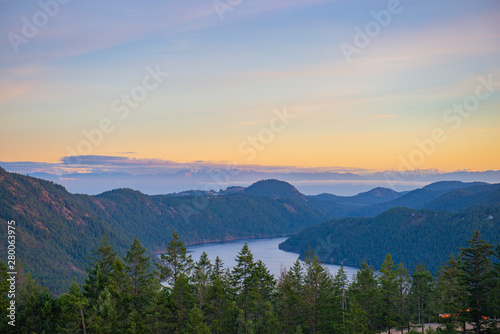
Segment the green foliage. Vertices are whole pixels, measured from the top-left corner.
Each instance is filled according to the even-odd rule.
[[[355,196],[338,196],[327,194],[323,194],[315,196],[307,196],[311,206],[327,215],[330,219],[334,218],[351,217],[374,217],[390,209],[395,208],[402,207],[414,209],[426,209],[428,210],[458,212],[466,209],[472,206],[485,205],[497,205],[500,200],[500,185],[477,182],[465,183],[457,181],[445,181],[433,183],[420,189],[413,190],[405,194],[398,193],[389,189],[381,188],[377,188],[365,193],[362,193]]]
[[[398,306],[397,302],[398,290],[396,267],[390,254],[387,254],[381,267],[380,272],[381,273],[379,277],[380,293],[381,318],[384,325],[388,330],[397,326],[397,318]]]
[[[154,273],[150,272],[150,258],[144,256],[146,251],[144,247],[142,247],[138,239],[136,237],[124,260],[126,272],[128,275],[130,282],[130,287],[131,303],[132,309],[140,314],[140,310],[144,309],[145,305],[147,305],[149,299],[151,298]]]
[[[417,314],[419,323],[423,323],[427,316],[431,311],[433,291],[433,277],[431,274],[423,264],[418,264],[415,268],[412,273],[412,279],[411,296],[413,303],[413,308]]]
[[[85,322],[86,314],[84,311],[89,305],[88,301],[77,282],[74,280],[68,291],[68,293],[61,296],[58,301],[61,306],[61,320],[58,327],[58,330],[64,333],[76,333],[82,331],[84,327],[86,328]]]
[[[307,202],[306,197],[302,194],[294,187],[290,184],[286,182],[273,179],[269,180],[265,180],[259,181],[244,189],[244,193],[258,195],[272,198],[281,199],[286,199],[290,200],[294,203],[300,205],[305,205]]]
[[[192,270],[179,270],[173,285],[163,286],[151,270],[151,261],[136,237],[124,258],[115,255],[113,248],[105,236],[94,253],[99,255],[91,258],[87,277],[82,288],[75,279],[65,294],[56,298],[20,268],[18,279],[17,318],[15,329],[2,324],[2,333],[204,333],[303,333],[370,334],[385,331],[395,333],[410,325],[418,330],[426,320],[436,321],[438,314],[458,312],[445,320],[442,328],[435,329],[427,328],[426,333],[456,333],[465,318],[476,325],[476,333],[497,333],[499,329],[493,321],[485,320],[494,316],[494,290],[500,279],[497,272],[498,266],[491,265],[492,247],[475,232],[467,247],[463,248],[457,258],[450,256],[448,262],[442,266],[438,277],[434,278],[422,263],[410,273],[400,263],[397,267],[389,253],[377,272],[364,261],[352,282],[348,281],[343,266],[333,277],[323,266],[314,252],[308,251],[304,265],[298,261],[288,270],[284,270],[277,283],[261,260],[255,261],[248,245],[244,245],[236,258],[238,263],[232,271],[226,270],[218,257],[212,265],[204,253]],[[181,258],[185,247],[182,241],[173,236],[177,254],[171,253],[171,258]],[[6,275],[4,270],[0,275],[0,289],[5,292]],[[474,309],[481,313],[480,323],[476,322]],[[6,265],[0,261],[0,269]],[[100,266],[106,267],[106,275]]]
[[[161,259],[162,265],[158,267],[160,271],[160,278],[173,286],[181,274],[189,276],[193,266],[193,261],[191,256],[187,256],[187,250],[185,245],[179,238],[177,232],[173,231],[171,242],[167,246],[167,252],[161,254]]]
[[[461,273],[460,277],[461,283],[464,287],[467,293],[466,298],[469,311],[466,314],[466,318],[473,322],[477,333],[479,333],[481,326],[484,322],[482,317],[488,314],[487,306],[489,305],[488,301],[491,296],[491,292],[495,285],[495,280],[490,258],[493,253],[493,248],[489,243],[482,239],[479,230],[475,230],[472,239],[468,241],[468,247],[461,249],[460,256],[460,267]]]
[[[272,198],[260,195],[242,193],[213,195],[203,194],[178,197],[166,195],[149,196],[130,189],[120,189],[106,192],[97,196],[70,194],[61,186],[48,181],[13,173],[0,169],[0,229],[6,230],[6,220],[16,220],[17,242],[17,257],[23,261],[38,280],[53,293],[60,295],[70,286],[73,278],[82,284],[87,274],[85,267],[89,257],[101,257],[106,250],[105,244],[99,249],[101,239],[107,233],[106,240],[113,240],[115,253],[123,257],[136,235],[148,252],[148,256],[165,250],[172,232],[178,230],[178,236],[190,244],[253,237],[281,236],[297,232],[301,229],[324,221],[325,216],[310,208],[303,202],[296,202],[288,198]],[[108,254],[109,258],[98,261],[105,277],[113,261],[113,254]],[[6,249],[7,238],[1,238],[0,247]]]
[[[360,308],[360,311],[356,311],[357,316],[361,318],[366,318],[366,322],[365,322],[368,332],[372,332],[378,327],[378,316],[379,306],[378,299],[379,289],[376,277],[375,276],[375,269],[367,264],[364,260],[353,281],[348,292],[349,299],[351,300],[351,305],[355,305]],[[356,327],[356,328],[360,326],[358,319],[357,321],[349,325],[350,328]]]
[[[194,306],[191,310],[189,314],[189,318],[187,327],[185,333],[188,334],[209,334],[211,333],[210,329],[206,323],[205,323],[203,315],[200,309],[196,306]]]
[[[358,267],[363,259],[377,267],[381,265],[388,251],[397,261],[402,263],[408,268],[413,268],[420,263],[424,263],[432,273],[436,273],[439,267],[457,247],[465,247],[469,237],[475,229],[479,229],[484,237],[494,244],[500,243],[500,205],[484,207],[475,207],[460,213],[439,212],[401,208],[392,209],[374,218],[347,218],[334,220],[312,227],[292,236],[280,245],[280,249],[304,254],[310,246],[320,260],[328,263],[349,265]]]
[[[191,310],[195,305],[193,295],[193,286],[189,282],[189,278],[184,273],[180,273],[172,288],[169,306],[170,314],[167,319],[169,323],[169,333],[183,333],[186,329],[186,324]]]

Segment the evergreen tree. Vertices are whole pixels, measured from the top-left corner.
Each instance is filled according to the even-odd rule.
[[[29,273],[20,278],[17,289],[16,299],[16,303],[19,307],[17,308],[16,323],[15,331],[19,333],[52,333],[56,332],[59,319],[61,314],[60,307],[56,300],[50,293],[48,289],[42,287],[38,281],[32,279],[31,274]]]
[[[217,255],[211,274],[207,303],[205,311],[207,321],[212,332],[217,334],[224,333],[233,333],[237,331],[236,320],[239,314],[235,301],[231,300],[230,295],[231,287],[230,274],[223,269],[223,263]]]
[[[258,312],[255,322],[255,333],[270,334],[274,334],[279,332],[279,323],[278,319],[275,314],[272,302],[268,300],[269,301],[262,301],[257,308]]]
[[[360,306],[361,309],[367,320],[366,324],[369,332],[374,332],[378,325],[377,317],[378,315],[378,297],[379,293],[374,268],[369,266],[364,260],[355,276],[354,281],[351,283],[349,291],[350,299]]]
[[[153,293],[149,304],[146,310],[145,328],[147,333],[152,333],[156,334],[165,333],[168,327],[167,325],[168,319],[168,310],[170,295],[170,291],[164,288],[158,280],[154,278],[152,286]]]
[[[202,311],[195,305],[191,310],[189,314],[188,322],[185,333],[188,334],[209,334],[211,333],[210,329],[206,323],[205,323]]]
[[[422,324],[422,332],[423,334],[425,329],[424,327],[425,319],[430,310],[433,279],[432,275],[423,264],[418,264],[412,273],[412,284],[411,289],[413,297],[414,305],[417,315],[419,324]]]
[[[184,273],[180,273],[172,289],[170,296],[170,300],[168,324],[168,333],[182,333],[185,331],[189,313],[194,305],[193,290],[188,278]]]
[[[255,265],[252,275],[254,276],[255,285],[254,290],[255,288],[255,331],[258,333],[269,333],[271,334],[276,332],[278,327],[278,322],[275,316],[273,305],[275,294],[276,282],[273,275],[269,271],[264,263],[260,259]]]
[[[398,286],[396,272],[396,268],[390,254],[387,254],[381,267],[380,271],[381,275],[379,276],[380,292],[381,316],[383,323],[389,334],[391,334],[391,329],[397,325],[397,317],[398,309],[397,304]]]
[[[83,287],[83,292],[85,296],[88,300],[90,304],[96,304],[101,292],[107,287],[108,279],[103,273],[99,263],[95,262],[91,268],[87,268],[87,276],[85,279],[85,283]]]
[[[487,315],[486,308],[488,304],[489,296],[493,287],[493,274],[490,256],[493,255],[493,247],[481,238],[479,230],[475,230],[471,240],[468,241],[468,247],[461,249],[460,256],[461,283],[463,284],[467,293],[467,306],[469,310],[466,315],[474,325],[476,334],[482,332],[481,326],[484,322],[482,317]]]
[[[491,313],[495,318],[500,317],[500,244],[497,243],[495,257],[496,255],[496,263],[494,263],[494,276],[493,291],[491,294],[491,299],[490,303]]]
[[[348,280],[342,263],[340,267],[334,278],[333,283],[334,293],[335,297],[334,312],[334,318],[338,319],[336,325],[335,323],[336,332],[341,333],[345,333],[346,323],[347,301]]]
[[[306,303],[307,329],[309,333],[332,332],[338,319],[334,318],[335,310],[335,301],[333,289],[333,281],[331,277],[314,254],[310,248],[305,259],[305,266],[306,270],[304,280],[304,295]]]
[[[464,301],[465,292],[459,280],[460,273],[457,260],[451,252],[448,260],[445,265],[440,268],[438,273],[437,290],[437,301],[443,317],[439,319],[444,323],[448,332],[452,333],[455,329],[456,325],[457,317],[460,313],[461,310],[465,308]],[[444,314],[449,315],[445,318]]]
[[[177,232],[173,232],[171,240],[167,246],[167,252],[161,255],[162,266],[158,266],[160,273],[160,279],[166,281],[170,286],[174,285],[178,277],[182,274],[186,276],[190,276],[193,265],[193,261],[191,255],[187,256],[187,251],[186,247],[179,237]]]
[[[207,254],[203,252],[199,260],[195,265],[192,279],[194,284],[196,297],[199,309],[203,312],[206,302],[208,292],[209,288],[212,266]]]
[[[99,247],[93,251],[93,255],[90,259],[99,264],[100,267],[103,274],[107,279],[112,272],[114,264],[118,257],[111,244],[109,244],[109,240],[110,240],[109,236],[106,231],[101,239]]]
[[[142,331],[144,315],[145,310],[151,298],[152,290],[152,281],[155,273],[150,272],[150,258],[144,256],[145,248],[140,245],[140,243],[136,236],[124,260],[126,272],[128,275],[130,283],[130,293],[131,309],[136,315],[136,319],[133,321],[137,327],[137,331]]]
[[[242,317],[239,321],[243,332],[247,334],[253,331],[253,325],[254,327],[252,316],[255,305],[255,277],[253,274],[255,264],[253,260],[253,255],[249,249],[246,242],[236,257],[237,264],[233,269],[231,273],[231,279],[237,305],[242,311]]]
[[[368,319],[366,313],[358,303],[355,299],[350,304],[349,310],[347,314],[346,319],[345,333],[352,334],[367,334],[371,333],[368,328]]]
[[[409,324],[410,320],[410,316],[408,299],[409,289],[410,291],[411,278],[408,271],[401,262],[400,262],[396,271],[396,280],[398,287],[398,295],[397,299],[398,307],[398,323],[402,334],[405,327],[407,327],[410,331],[410,326]]]
[[[224,274],[225,273],[224,268],[224,264],[218,255],[215,260],[215,262],[211,271],[211,277],[212,281],[215,277],[222,277]]]
[[[108,289],[116,303],[116,308],[117,314],[120,319],[124,321],[128,319],[128,317],[131,312],[132,302],[131,304],[132,297],[131,290],[132,292],[131,284],[131,280],[127,273],[127,269],[123,261],[119,258],[117,258],[113,266],[113,269],[110,275],[109,280]],[[122,326],[122,322],[119,326]]]
[[[106,334],[110,334],[115,333],[118,327],[118,320],[119,320],[116,308],[115,300],[112,297],[107,287],[100,295],[96,304],[92,306],[93,308],[94,320],[89,327],[92,333]]]
[[[89,258],[91,261],[90,267],[86,267],[87,274],[87,278],[85,278],[84,293],[90,304],[96,304],[101,293],[108,285],[110,277],[113,273],[114,264],[118,258],[117,253],[113,251],[113,247],[109,243],[109,235],[105,232],[97,249],[93,250],[93,256]]]
[[[260,298],[263,300],[271,300],[275,294],[276,281],[273,276],[267,268],[265,264],[260,260],[258,260],[254,267],[252,274],[254,275],[255,279],[256,288]]]
[[[58,301],[62,311],[58,329],[62,333],[87,333],[86,329],[88,324],[86,320],[85,310],[88,305],[88,301],[75,279],[73,279],[73,282],[68,291],[68,293],[61,296]]]
[[[302,266],[299,260],[297,259],[291,268],[287,271],[282,272],[277,288],[278,292],[278,315],[281,321],[282,330],[286,333],[293,333],[296,331],[298,326],[303,326],[305,323],[305,302],[303,288],[304,276]]]

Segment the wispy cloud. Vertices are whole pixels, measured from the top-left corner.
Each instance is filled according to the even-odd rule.
[[[252,164],[243,165],[230,162],[214,162],[201,160],[189,162],[178,162],[169,160],[157,159],[140,159],[122,156],[111,156],[87,155],[85,156],[71,156],[63,157],[59,163],[32,162],[0,162],[1,165],[11,170],[23,173],[37,172],[41,173],[56,174],[61,172],[66,173],[84,173],[121,172],[128,173],[132,175],[142,175],[166,173],[175,173],[184,170],[194,170],[198,171],[238,169],[244,171],[279,173],[338,173],[367,172],[366,169],[350,167],[333,166],[331,167],[316,167],[278,166],[275,165],[271,166]],[[135,154],[135,152],[123,152],[129,154]]]
[[[313,167],[246,165],[234,165],[230,163],[198,161],[184,163],[157,159],[136,159],[120,156],[80,156],[78,157],[64,157],[60,163],[28,162],[0,162],[0,166],[11,172],[26,174],[50,180],[63,185],[71,192],[96,194],[113,189],[126,187],[136,189],[149,194],[162,194],[183,191],[191,189],[212,190],[224,189],[230,186],[247,186],[256,181],[273,178],[289,182],[306,194],[315,194],[326,192],[341,195],[351,195],[377,187],[388,187],[385,173],[372,171],[360,168],[335,166],[331,167]],[[443,173],[438,170],[420,170],[406,173],[401,181],[390,183],[395,190],[410,190],[440,180],[454,180],[500,182],[500,171],[475,172],[462,170],[458,173]]]
[[[0,80],[0,101],[5,100],[13,99],[22,96],[25,92],[29,90],[31,86],[31,83],[25,82],[21,83],[17,83]]]
[[[475,16],[461,20],[458,24],[456,20],[448,22],[439,21],[439,23],[427,26],[423,29],[408,31],[398,31],[390,32],[390,38],[383,39],[368,48],[366,54],[362,54],[358,65],[364,70],[369,70],[377,72],[401,72],[457,61],[474,56],[491,54],[500,52],[500,34],[499,23],[500,15],[496,13],[489,13],[481,16]]]

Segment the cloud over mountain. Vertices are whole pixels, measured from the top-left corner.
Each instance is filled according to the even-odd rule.
[[[193,189],[218,191],[234,185],[247,186],[261,179],[278,179],[293,183],[304,194],[317,194],[326,192],[341,195],[353,195],[379,186],[401,191],[411,190],[433,182],[445,180],[500,182],[500,171],[460,171],[448,173],[437,170],[419,170],[404,172],[386,171],[382,172],[350,167],[316,167],[241,165],[231,163],[203,161],[181,162],[157,159],[138,159],[121,156],[108,156],[89,155],[81,156],[64,157],[57,163],[33,162],[0,162],[6,170],[54,181],[63,185],[71,192],[78,193],[98,194],[111,189],[127,187],[139,190],[148,194],[163,194]]]

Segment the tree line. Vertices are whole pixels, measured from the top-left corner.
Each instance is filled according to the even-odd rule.
[[[94,251],[87,268],[85,282],[79,285],[75,279],[68,291],[60,296],[53,296],[27,273],[18,272],[16,299],[16,327],[9,326],[5,313],[10,301],[7,295],[9,287],[6,264],[1,260],[0,276],[1,308],[4,315],[0,321],[0,333],[278,333],[339,333],[350,334],[424,332],[424,327],[419,325],[428,322],[440,322],[444,326],[436,330],[429,328],[425,333],[465,333],[465,323],[473,325],[472,333],[499,333],[495,319],[500,313],[500,245],[494,247],[481,238],[478,230],[468,242],[467,247],[461,248],[457,256],[452,255],[435,276],[421,263],[410,271],[401,264],[396,265],[389,253],[378,271],[364,261],[355,276],[349,279],[342,266],[334,276],[328,272],[311,250],[307,253],[304,262],[297,261],[276,279],[262,261],[254,259],[246,243],[236,257],[237,264],[232,268],[226,268],[218,256],[212,264],[205,252],[197,262],[192,259],[178,235],[174,233],[165,253],[157,260],[152,261],[136,237],[125,257],[120,258],[113,249],[108,236],[104,236],[99,247]]]
[[[283,250],[304,254],[310,246],[321,261],[333,264],[343,263],[350,266],[357,266],[364,260],[379,269],[386,255],[390,253],[397,262],[401,262],[408,268],[415,268],[419,263],[423,263],[435,275],[440,267],[448,258],[451,251],[456,253],[457,247],[465,247],[474,230],[479,229],[483,238],[494,244],[500,243],[500,201],[496,205],[480,206],[471,207],[461,212],[456,213],[443,211],[419,210],[404,208],[393,208],[375,217],[354,217],[337,219],[307,228],[292,236],[278,246]]]

